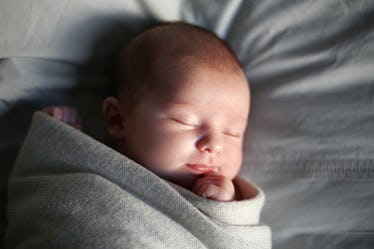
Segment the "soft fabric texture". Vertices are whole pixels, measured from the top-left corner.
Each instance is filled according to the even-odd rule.
[[[40,112],[37,112],[16,163],[9,185],[9,197],[8,210],[9,224],[5,238],[6,248],[143,248],[254,248],[270,248],[270,231],[267,226],[259,224],[260,212],[264,202],[264,195],[261,190],[239,178],[234,181],[246,197],[257,193],[254,198],[231,202],[218,202],[202,198],[183,188],[167,182],[121,154],[81,132]]]
[[[251,86],[252,100],[250,117],[245,141],[244,158],[241,175],[259,185],[267,195],[261,219],[272,228],[273,249],[352,249],[374,249],[374,135],[374,100],[374,1],[370,0],[201,0],[32,0],[0,0],[0,209],[1,213],[0,228],[1,236],[5,228],[6,187],[8,176],[31,121],[32,113],[47,105],[68,105],[77,107],[82,112],[86,132],[100,141],[106,139],[101,114],[102,99],[110,93],[115,56],[121,44],[151,23],[168,20],[181,20],[203,26],[217,33],[231,45],[244,67]]]

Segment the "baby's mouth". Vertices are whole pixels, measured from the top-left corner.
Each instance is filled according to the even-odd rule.
[[[187,165],[193,174],[199,175],[202,174],[206,174],[210,172],[214,172],[217,171],[217,167],[212,165],[198,164],[187,164]]]

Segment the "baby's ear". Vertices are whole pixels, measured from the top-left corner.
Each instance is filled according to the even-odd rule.
[[[104,101],[103,103],[102,110],[104,118],[104,122],[107,130],[111,136],[118,139],[126,137],[125,136],[125,131],[124,126],[125,116],[126,114],[120,102],[117,98],[113,97],[107,97]]]

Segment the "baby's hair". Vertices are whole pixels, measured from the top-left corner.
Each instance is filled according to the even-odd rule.
[[[231,48],[213,32],[201,27],[181,22],[164,22],[144,31],[131,40],[124,48],[121,53],[118,61],[117,70],[117,94],[119,98],[128,108],[132,109],[145,92],[151,91],[157,83],[153,81],[154,72],[171,73],[180,73],[180,70],[188,70],[196,66],[207,66],[222,71],[226,71],[239,74],[243,73],[241,65]]]

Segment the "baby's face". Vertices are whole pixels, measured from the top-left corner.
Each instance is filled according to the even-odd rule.
[[[199,176],[213,172],[233,179],[237,174],[240,168],[242,160],[242,148],[244,132],[246,127],[250,101],[248,83],[245,77],[237,74],[220,71],[206,67],[200,67],[178,76],[156,77],[156,80],[162,80],[163,87],[144,98],[127,120],[126,151],[122,151],[131,158],[140,163],[156,174],[163,178],[190,189],[192,184]]]

